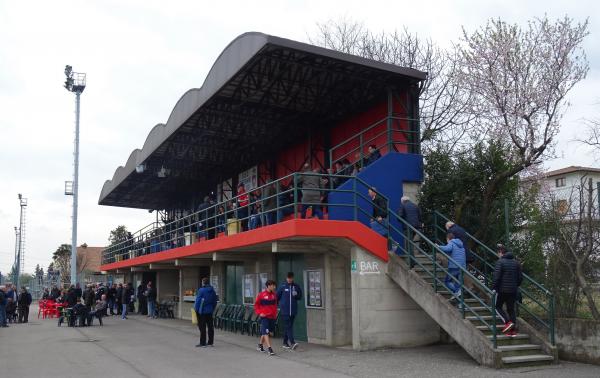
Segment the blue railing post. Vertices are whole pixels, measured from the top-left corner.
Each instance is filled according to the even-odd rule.
[[[298,208],[297,210],[298,204],[298,193],[297,184],[298,186],[297,179],[297,173],[294,173],[293,179],[294,191],[294,219],[297,219],[298,217]]]

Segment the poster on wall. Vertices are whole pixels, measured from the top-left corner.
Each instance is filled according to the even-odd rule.
[[[322,292],[322,276],[323,272],[320,270],[306,270],[305,273],[306,291],[307,299],[306,303],[307,307],[315,307],[319,308],[323,307]]]
[[[257,166],[254,166],[247,170],[240,173],[238,179],[238,183],[243,183],[245,188],[246,192],[248,192],[254,189],[258,186],[257,183],[258,178],[257,171],[258,173]]]
[[[211,276],[210,277],[210,283],[213,288],[218,295],[219,292],[219,288],[220,290],[219,283],[219,276],[215,275]]]
[[[257,294],[256,288],[257,274],[245,274],[243,281],[243,302],[246,304],[253,304],[255,298]]]

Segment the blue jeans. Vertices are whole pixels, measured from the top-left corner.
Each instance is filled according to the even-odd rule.
[[[4,305],[0,305],[0,326],[5,326],[6,324],[6,306]]]
[[[460,283],[455,281],[450,277],[455,277],[458,281],[460,278],[460,269],[456,268],[448,268],[448,273],[445,279],[445,284],[446,286],[451,292],[456,293],[460,288]]]
[[[156,304],[155,300],[148,299],[147,307],[148,309],[148,316],[153,317],[157,316],[156,315],[155,312],[155,308]]]
[[[385,237],[387,237],[387,219],[382,219],[381,223],[376,220],[372,220],[370,223],[370,227],[376,232],[381,235]]]
[[[295,319],[295,315],[283,315],[284,325],[284,332],[283,343],[284,345],[289,343],[291,345],[295,344],[295,341],[293,333],[293,324]]]
[[[261,224],[260,216],[256,214],[251,214],[249,220],[249,230],[252,230],[258,228]]]
[[[127,314],[127,312],[128,304],[122,304],[122,319],[125,319]]]

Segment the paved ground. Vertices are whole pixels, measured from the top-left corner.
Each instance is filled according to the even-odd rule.
[[[189,322],[177,320],[152,319],[136,316],[124,321],[115,317],[106,319],[104,327],[77,328],[57,327],[55,319],[39,320],[34,317],[29,324],[19,324],[0,330],[0,377],[103,377],[107,376],[130,377],[184,377],[199,376],[222,377],[410,377],[566,377],[600,377],[600,367],[589,365],[564,362],[557,366],[500,371],[479,367],[460,347],[453,345],[441,345],[428,347],[361,352],[355,352],[347,348],[330,348],[313,345],[304,345],[295,352],[284,351],[276,345],[278,356],[270,357],[255,350],[256,338],[217,331],[215,348],[195,348],[199,332]]]

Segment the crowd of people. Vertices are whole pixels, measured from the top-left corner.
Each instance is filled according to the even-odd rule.
[[[28,323],[29,312],[29,308],[32,302],[32,297],[26,287],[22,287],[20,292],[17,292],[17,287],[11,284],[8,284],[0,286],[0,327],[8,327],[8,323]]]

